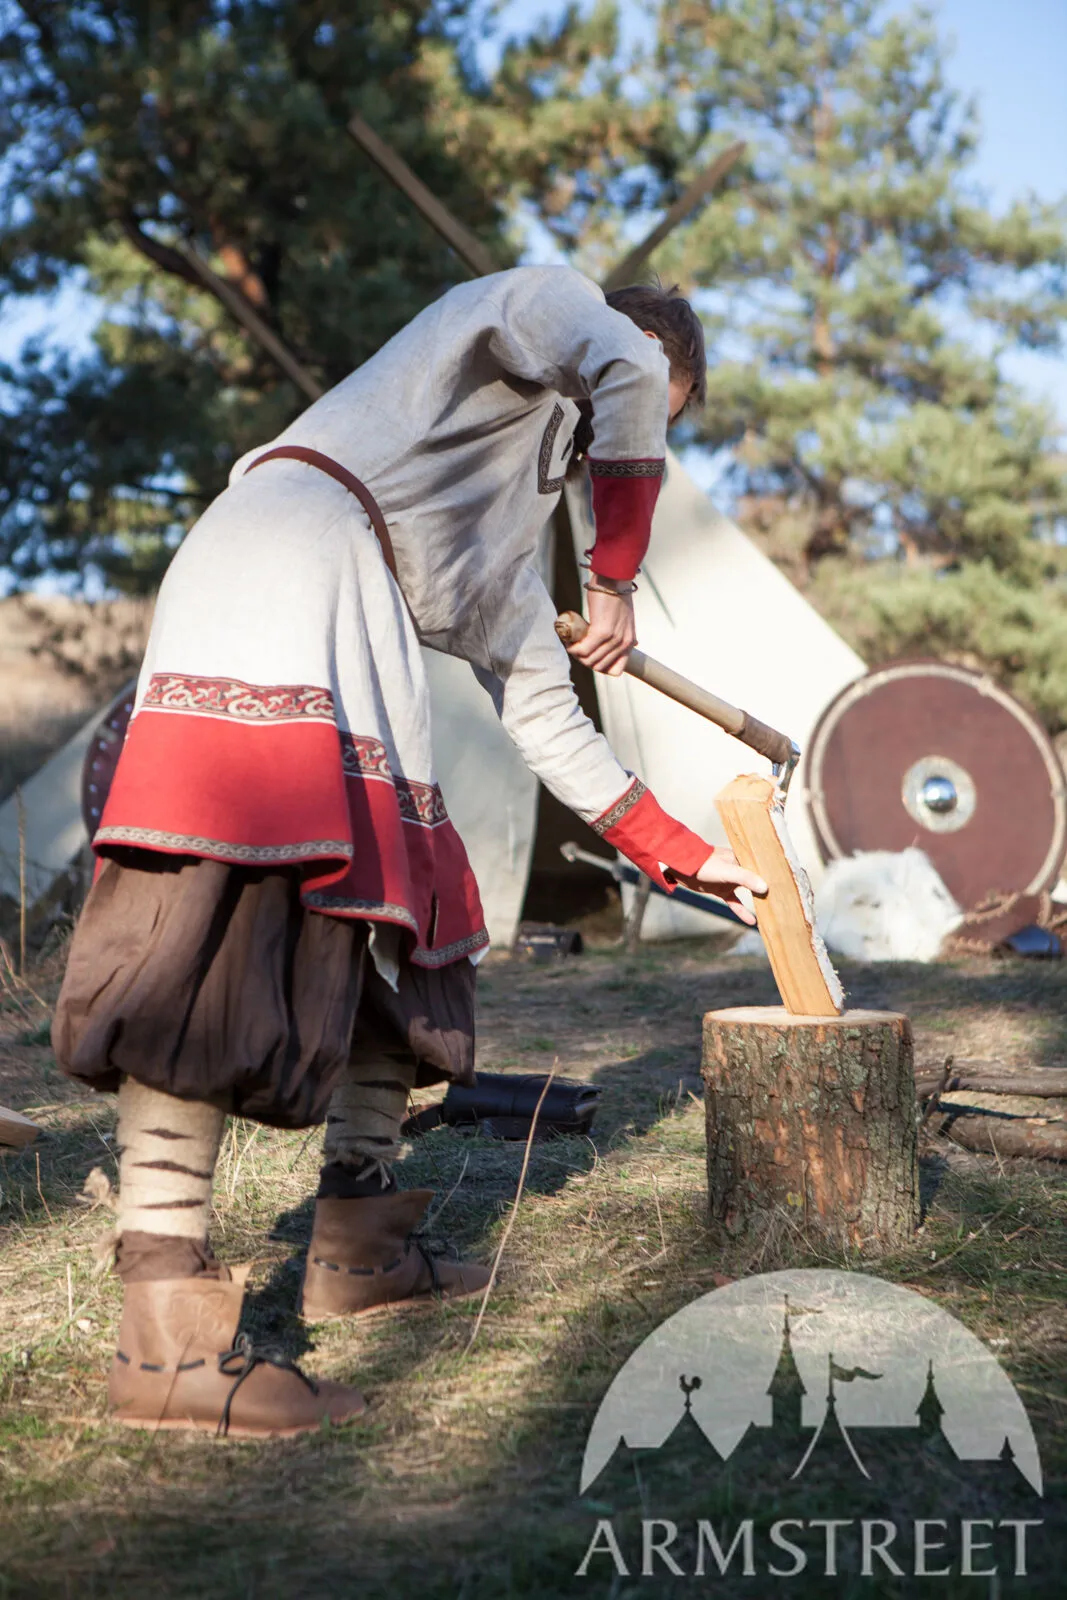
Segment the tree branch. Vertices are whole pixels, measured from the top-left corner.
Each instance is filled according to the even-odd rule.
[[[138,251],[155,265],[195,287],[203,289],[205,285],[202,277],[181,252],[156,240],[142,231],[135,218],[127,216],[121,219],[121,226],[128,240]]]

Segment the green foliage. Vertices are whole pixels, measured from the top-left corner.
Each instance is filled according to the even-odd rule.
[[[1067,566],[1041,583],[1026,585],[1000,571],[988,560],[961,564],[957,570],[938,571],[885,561],[861,564],[830,558],[820,563],[807,595],[859,653],[873,663],[899,657],[936,657],[989,672],[1031,706],[1054,733],[1067,726]]]
[[[1059,350],[1067,304],[1067,213],[1025,197],[996,215],[971,180],[977,117],[949,87],[932,13],[899,14],[875,0],[659,0],[650,48],[625,47],[613,1],[566,6],[506,48],[491,82],[478,75],[471,46],[490,15],[490,0],[421,0],[332,8],[289,0],[20,0],[0,12],[0,296],[36,292],[78,276],[107,303],[93,359],[80,365],[31,350],[17,370],[0,373],[0,560],[20,574],[97,565],[127,586],[150,588],[197,510],[221,488],[233,457],[281,428],[305,402],[204,289],[177,247],[191,242],[245,294],[322,384],[336,382],[465,270],[345,136],[345,121],[358,108],[506,265],[532,216],[575,264],[599,277],[726,145],[743,136],[748,150],[715,197],[662,245],[652,265],[700,296],[709,332],[709,403],[690,433],[711,448],[729,447],[740,518],[871,658],[917,646],[987,663],[1039,705],[1055,725],[1067,720],[1067,648],[1057,621],[1067,486],[1056,418],[1005,382],[999,358],[1009,349]]]
[[[507,56],[491,95],[502,126],[513,120],[523,80],[548,96],[560,126],[587,106],[601,142],[528,175],[541,220],[579,264],[600,273],[634,235],[633,208],[662,209],[738,135],[748,148],[719,194],[661,247],[653,263],[663,277],[699,294],[709,334],[708,404],[691,426],[695,441],[732,451],[732,483],[742,521],[870,659],[931,650],[988,666],[1038,706],[1054,727],[1067,722],[1067,636],[1058,619],[1064,596],[1060,544],[1067,529],[1067,474],[1057,439],[1061,422],[1004,380],[999,358],[1010,349],[1059,351],[1067,307],[1067,210],[1022,197],[998,216],[970,177],[979,131],[975,110],[950,89],[932,11],[897,14],[879,0],[676,0],[653,8],[658,31],[650,53],[624,60],[608,8],[598,8],[578,50],[565,18]]]
[[[132,587],[151,587],[196,510],[219,491],[234,456],[283,427],[304,402],[267,356],[234,327],[180,251],[192,244],[240,291],[325,387],[347,374],[464,270],[345,135],[347,118],[360,109],[504,263],[508,258],[497,185],[444,114],[472,95],[449,0],[400,0],[386,7],[362,0],[342,8],[284,0],[93,0],[73,7],[58,0],[14,0],[0,11],[0,297],[46,292],[74,276],[108,302],[93,358],[79,364],[32,348],[17,368],[0,370],[0,561],[24,578],[45,570],[83,571],[89,561]],[[451,62],[451,101],[436,97],[444,59]]]
[[[940,44],[929,12],[889,15],[880,0],[728,0],[665,10],[655,71],[673,85],[673,103],[706,145],[724,122],[750,139],[740,180],[663,252],[664,264],[691,285],[713,288],[711,379],[702,439],[735,448],[737,490],[808,512],[807,563],[834,552],[894,545],[913,560],[991,562],[997,569],[1031,581],[1043,566],[1033,539],[1048,538],[1067,509],[1067,478],[1052,452],[1056,421],[1002,380],[996,358],[1009,346],[1059,350],[1067,301],[1067,212],[1026,199],[995,217],[967,178],[978,134],[975,115],[946,85]]]

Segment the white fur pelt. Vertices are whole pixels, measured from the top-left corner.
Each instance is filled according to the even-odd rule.
[[[829,863],[815,896],[818,926],[828,947],[841,956],[865,961],[906,960],[925,962],[936,961],[945,938],[957,927],[964,917],[926,853],[914,847],[898,852],[881,851],[861,853]]]

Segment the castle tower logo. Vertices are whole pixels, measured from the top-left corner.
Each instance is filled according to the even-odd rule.
[[[603,1398],[587,1440],[578,1493],[598,1517],[579,1574],[690,1575],[795,1576],[800,1572],[982,1577],[1033,1574],[1042,1526],[1042,1472],[1037,1443],[1022,1400],[995,1356],[949,1312],[915,1292],[864,1274],[824,1269],[769,1273],[713,1290],[661,1324],[628,1359]],[[752,1511],[751,1516],[723,1516],[727,1507]]]

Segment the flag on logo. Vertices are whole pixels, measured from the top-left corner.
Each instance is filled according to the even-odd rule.
[[[830,1364],[831,1376],[835,1381],[844,1382],[851,1382],[857,1378],[876,1380],[881,1378],[882,1374],[876,1374],[859,1367],[845,1368],[840,1366],[831,1358]]]

